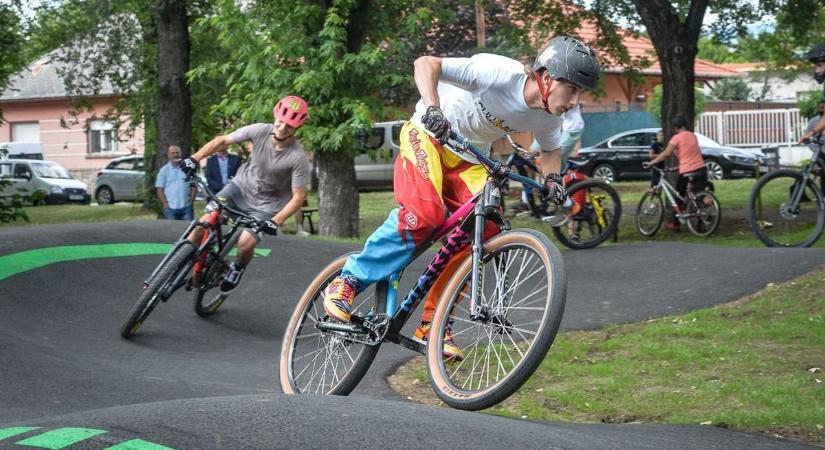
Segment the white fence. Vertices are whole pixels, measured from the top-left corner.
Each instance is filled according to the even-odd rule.
[[[723,145],[746,147],[773,146],[790,146],[795,144],[802,135],[807,122],[800,114],[799,109],[753,110],[740,111],[708,112],[701,114],[697,119],[696,130]]]

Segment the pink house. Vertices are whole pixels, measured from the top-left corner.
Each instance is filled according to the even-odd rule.
[[[57,162],[67,168],[75,177],[91,184],[97,170],[106,166],[111,159],[130,154],[142,154],[144,147],[144,134],[142,126],[138,127],[131,137],[127,134],[128,118],[122,117],[120,126],[105,117],[107,110],[114,105],[118,97],[110,84],[105,83],[97,95],[85,97],[90,106],[89,110],[72,116],[73,102],[76,98],[69,95],[58,73],[59,66],[65,63],[54,62],[47,56],[13,76],[10,86],[0,96],[0,105],[5,123],[0,123],[0,142],[36,142],[41,144],[45,159]]]

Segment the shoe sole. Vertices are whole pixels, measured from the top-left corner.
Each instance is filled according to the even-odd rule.
[[[455,362],[460,362],[464,360],[464,356],[456,354],[450,354],[442,351],[442,356],[448,363]],[[419,343],[426,346],[428,345],[426,340],[421,339],[413,335],[410,339]]]

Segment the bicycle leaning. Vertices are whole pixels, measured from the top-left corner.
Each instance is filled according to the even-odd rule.
[[[748,209],[748,219],[751,229],[760,241],[770,247],[810,247],[818,240],[825,226],[825,204],[823,198],[822,176],[825,169],[822,162],[824,141],[820,138],[809,141],[809,146],[813,152],[810,161],[801,171],[789,169],[781,169],[770,172],[760,177],[753,189],[749,198]],[[820,187],[815,181],[819,177]]]
[[[615,189],[606,182],[598,178],[587,178],[577,170],[582,163],[569,159],[565,179],[568,196],[582,208],[559,226],[551,226],[554,235],[562,244],[572,249],[586,249],[596,247],[617,232],[622,210],[620,198]],[[519,218],[532,217],[547,223],[554,223],[556,214],[564,214],[560,209],[551,208],[547,201],[536,202],[532,188],[528,185],[524,185],[522,195],[522,210],[514,215]],[[510,139],[513,151],[506,160],[506,164],[511,170],[515,170],[525,178],[532,174],[540,173],[533,156],[518,144]]]
[[[512,230],[501,209],[500,187],[505,178],[524,183],[544,193],[543,184],[517,174],[501,164],[488,158],[470,143],[454,133],[447,145],[455,151],[474,155],[487,170],[489,175],[483,191],[455,211],[413,257],[420,257],[435,241],[444,243],[400,304],[398,294],[399,273],[358,294],[353,304],[351,323],[342,323],[329,319],[324,312],[322,294],[327,285],[340,274],[347,255],[339,257],[320,272],[305,291],[289,320],[280,354],[280,382],[284,393],[348,395],[365,374],[383,343],[392,342],[425,355],[431,384],[436,393],[446,404],[458,409],[477,410],[497,404],[517,390],[539,366],[553,342],[561,321],[566,297],[566,278],[560,252],[544,234],[530,229]],[[451,278],[435,311],[429,340],[425,342],[401,334],[401,330],[448,263],[468,243],[472,250]],[[451,326],[453,339],[465,349],[462,356],[450,359],[444,357],[444,332]],[[482,237],[487,221],[496,222],[503,232],[485,242]]]
[[[689,230],[695,235],[701,237],[708,236],[718,229],[721,218],[721,210],[718,200],[712,191],[706,190],[694,192],[693,178],[689,178],[685,198],[665,179],[664,173],[677,171],[677,167],[662,169],[652,165],[650,168],[659,171],[661,175],[658,184],[642,196],[636,210],[635,217],[635,222],[638,232],[644,236],[650,237],[656,234],[662,225],[665,214],[665,205],[662,194],[666,196],[675,216],[681,224],[687,224]]]
[[[120,335],[127,340],[134,335],[149,315],[160,302],[165,302],[182,286],[188,291],[195,290],[194,309],[199,316],[207,317],[215,313],[224,302],[225,296],[218,295],[210,300],[205,294],[220,284],[229,267],[228,253],[236,244],[244,228],[248,228],[257,233],[262,225],[259,220],[224,204],[213,194],[199,177],[192,177],[190,184],[200,189],[210,201],[207,206],[207,216],[193,220],[181,236],[145,281],[143,291],[131,310],[127,321],[121,326]],[[204,233],[199,246],[193,243],[187,238],[196,227],[204,227]],[[231,224],[228,230],[224,230],[224,224]]]

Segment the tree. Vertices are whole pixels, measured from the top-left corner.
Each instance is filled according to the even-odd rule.
[[[20,69],[25,64],[24,51],[24,40],[23,31],[20,26],[21,22],[15,10],[11,5],[5,4],[0,4],[0,42],[0,46],[3,50],[2,57],[0,57],[0,92],[3,92],[9,86],[10,77]],[[4,124],[2,113],[2,109],[0,109],[0,124]]]
[[[657,85],[653,90],[652,94],[648,100],[646,109],[651,115],[656,120],[661,124],[664,124],[662,117],[662,109],[661,109],[663,93],[662,85]],[[696,100],[694,106],[694,117],[700,116],[704,111],[706,100],[704,93],[699,89],[695,89],[695,98]]]
[[[272,121],[272,105],[283,95],[294,94],[304,97],[310,105],[309,120],[299,131],[298,138],[315,156],[319,170],[319,209],[321,234],[348,237],[358,235],[358,200],[353,162],[355,136],[369,129],[374,120],[407,116],[397,105],[406,105],[418,98],[398,94],[410,92],[413,56],[409,50],[419,47],[424,30],[441,18],[433,9],[435,2],[424,1],[413,4],[399,0],[377,2],[369,0],[307,1],[302,3],[280,0],[247,2],[241,5],[230,0],[221,2],[216,16],[200,20],[216,30],[215,44],[232,48],[233,52],[226,60],[203,64],[193,69],[189,78],[195,83],[216,73],[225,80],[227,93],[212,111],[232,125]]]
[[[753,93],[747,83],[741,78],[720,79],[712,88],[712,94],[713,98],[723,101],[748,101],[751,97]]]

